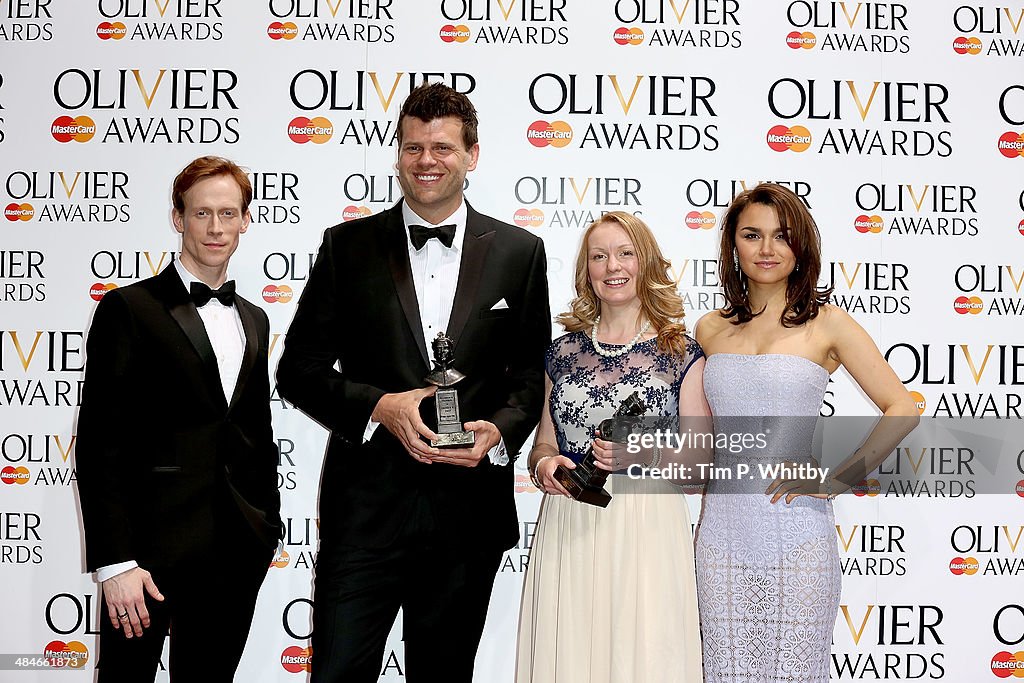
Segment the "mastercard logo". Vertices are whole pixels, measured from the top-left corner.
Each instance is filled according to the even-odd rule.
[[[961,36],[954,39],[953,44],[953,51],[958,54],[962,55],[966,54],[975,55],[979,54],[982,50],[983,45],[980,39],[973,37],[968,38]]]
[[[267,29],[267,33],[270,38],[274,40],[292,40],[298,35],[298,27],[292,22],[275,22],[270,23]]]
[[[919,412],[919,414],[923,415],[925,411],[926,407],[926,401],[923,395],[916,391],[910,391],[909,393],[917,408]]]
[[[514,493],[535,493],[539,491],[532,483],[528,475],[516,475],[515,479],[514,488]]]
[[[26,468],[22,466],[17,467],[11,466],[5,466],[0,472],[0,480],[5,484],[16,484],[23,485],[29,482],[30,478],[30,471]]]
[[[990,665],[992,673],[997,677],[1002,678],[1007,678],[1011,677],[1024,678],[1024,651],[1019,651],[1012,654],[1006,651],[1001,651],[992,657]]]
[[[463,43],[467,42],[471,36],[469,28],[463,24],[458,25],[446,24],[440,28],[439,33],[440,40],[446,43],[450,43],[454,42]]]
[[[528,128],[526,134],[527,139],[534,147],[542,147],[551,146],[560,148],[568,145],[572,140],[573,132],[568,123],[561,121],[546,122],[541,119],[532,123]]]
[[[59,667],[80,668],[84,666],[89,658],[89,652],[85,645],[78,641],[67,641],[53,640],[44,649],[43,656],[51,667]]]
[[[94,283],[89,290],[89,296],[95,301],[100,301],[107,292],[117,288],[116,283]]]
[[[102,40],[120,40],[124,38],[127,32],[127,27],[121,22],[101,22],[96,29],[96,36]]]
[[[530,209],[524,208],[520,208],[515,213],[513,217],[513,222],[520,227],[541,227],[544,223],[545,216],[542,210],[534,208]]]
[[[687,227],[694,230],[702,229],[709,230],[715,227],[717,220],[714,214],[707,211],[703,212],[691,211],[685,217],[684,222]]]
[[[978,315],[982,310],[984,305],[981,299],[976,296],[966,297],[968,296],[959,296],[954,300],[953,307],[954,311],[962,315],[967,314]]]
[[[869,497],[875,497],[880,493],[881,487],[878,479],[871,479],[863,480],[854,486],[851,489],[855,496],[860,497],[868,496]]]
[[[1008,158],[1012,158],[1024,156],[1024,134],[1020,134],[1013,132],[1006,132],[998,139],[998,149],[1001,154]]]
[[[343,210],[342,215],[343,221],[349,221],[365,217],[371,215],[372,211],[368,208],[364,206],[357,207],[353,205],[349,205]]]
[[[975,558],[971,557],[964,558],[959,556],[953,558],[949,564],[949,570],[954,575],[973,575],[977,573],[980,567],[979,563]]]
[[[288,125],[287,134],[292,141],[299,144],[310,142],[317,144],[323,144],[332,138],[334,129],[333,125],[328,119],[321,117],[309,118],[300,116],[293,119]]]
[[[11,222],[20,221],[27,221],[31,220],[35,212],[34,208],[31,204],[25,203],[21,204],[15,203],[11,203],[5,207],[4,216]]]
[[[273,560],[270,565],[271,568],[285,568],[289,563],[290,558],[289,554],[286,550],[282,549],[280,553]]]
[[[620,27],[613,32],[613,41],[619,45],[640,45],[644,42],[645,35],[642,29],[638,27],[627,28],[625,27]]]
[[[96,131],[96,123],[88,116],[78,116],[73,118],[65,115],[55,119],[51,126],[51,135],[57,142],[66,143],[72,141],[84,143],[92,139]]]
[[[290,646],[283,651],[281,657],[282,668],[291,673],[311,672],[312,652],[312,647],[302,648],[295,646]]]
[[[769,130],[766,137],[766,141],[770,149],[779,152],[790,150],[796,152],[802,152],[809,148],[812,140],[810,132],[804,126],[797,126],[789,127],[781,125],[776,125]]]
[[[268,303],[286,303],[292,300],[293,294],[292,289],[287,285],[276,285],[270,284],[265,287],[262,292],[263,299]]]
[[[786,36],[786,45],[795,50],[803,48],[809,50],[815,47],[817,39],[814,33],[793,31]]]
[[[1018,496],[1024,498],[1024,480],[1019,480],[1015,486],[1015,491]]]
[[[884,222],[881,216],[875,215],[868,216],[862,214],[855,219],[854,226],[857,232],[864,234],[869,233],[880,233],[884,226]]]

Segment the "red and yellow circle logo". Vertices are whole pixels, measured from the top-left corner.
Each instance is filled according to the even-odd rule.
[[[923,415],[926,409],[926,401],[923,395],[916,391],[910,391],[909,393],[916,406],[918,410],[920,415]]]
[[[861,214],[855,218],[854,226],[857,232],[864,234],[871,233],[881,233],[884,227],[884,222],[881,216],[877,215],[870,215]]]
[[[96,32],[97,37],[102,40],[120,40],[124,38],[127,32],[126,26],[121,22],[108,22],[104,21],[97,25]]]
[[[267,35],[274,40],[292,40],[298,35],[298,28],[296,24],[292,22],[280,22],[276,21],[269,24],[267,30]]]
[[[349,205],[342,211],[342,218],[345,222],[365,217],[371,215],[372,211],[368,208],[364,206],[357,207],[353,205]]]
[[[272,561],[270,565],[271,568],[285,568],[289,563],[290,558],[289,554],[285,549],[281,549],[280,553]]]
[[[283,651],[281,657],[282,668],[291,673],[311,672],[312,652],[312,647],[302,648],[295,646],[290,646]]]
[[[19,221],[30,221],[33,217],[35,212],[34,208],[31,204],[25,203],[20,204],[16,203],[11,203],[5,207],[4,214],[5,218],[12,222]]]
[[[984,305],[981,299],[976,296],[967,297],[962,295],[958,297],[954,300],[953,307],[954,311],[962,315],[967,314],[977,315],[983,310]]]
[[[448,43],[456,42],[461,43],[465,43],[470,39],[471,33],[468,27],[462,24],[458,25],[446,24],[439,29],[439,37],[443,42]]]
[[[872,479],[863,480],[851,488],[851,491],[858,497],[865,497],[863,496],[874,497],[880,494],[881,488],[880,483],[877,479],[871,478]]]
[[[279,285],[269,284],[262,290],[262,298],[268,303],[288,303],[293,297],[293,290],[287,285]]]
[[[30,472],[26,467],[22,466],[15,467],[9,465],[0,470],[0,480],[5,484],[14,484],[23,485],[29,482],[30,478]]]
[[[89,296],[95,301],[100,301],[107,292],[117,288],[116,283],[101,283],[97,282],[92,285],[89,290]]]
[[[709,230],[715,227],[717,220],[714,214],[708,211],[700,212],[694,210],[689,212],[684,218],[684,222],[687,227],[694,230],[701,230],[699,229]]]
[[[85,645],[78,641],[67,641],[53,640],[44,649],[43,656],[47,661],[48,665],[55,668],[81,668],[86,664],[89,658],[89,652]]]
[[[961,55],[967,54],[974,55],[980,54],[983,46],[981,40],[976,37],[968,37],[960,36],[954,39],[952,47],[954,52]]]
[[[1000,136],[997,145],[999,151],[1004,157],[1013,158],[1024,156],[1024,134],[1009,131]]]
[[[808,50],[813,49],[816,45],[817,40],[815,34],[811,32],[805,32],[791,31],[786,37],[786,42],[787,46],[794,50],[803,48]]]
[[[295,118],[288,124],[287,133],[290,139],[297,144],[303,144],[310,142],[317,144],[326,143],[333,135],[333,125],[327,118],[319,117],[309,118],[301,116]]]
[[[556,121],[550,122],[539,120],[531,123],[526,132],[527,139],[534,147],[544,147],[549,146],[561,148],[567,146],[572,140],[573,132],[569,124],[563,121]]]
[[[977,573],[980,567],[978,560],[972,557],[961,557],[957,556],[952,559],[949,564],[949,571],[954,575],[973,575]]]
[[[642,29],[638,27],[626,28],[628,27],[620,27],[613,32],[613,41],[619,45],[641,45],[644,41],[645,35]]]
[[[56,118],[51,125],[51,135],[57,142],[66,143],[72,141],[83,143],[87,142],[94,137],[96,130],[96,123],[88,116],[82,115],[73,118],[65,115]]]
[[[779,152],[790,150],[796,152],[803,152],[809,148],[812,140],[810,132],[804,126],[797,126],[789,127],[781,125],[776,125],[769,130],[766,137],[766,141],[770,149]]]
[[[542,210],[534,208],[529,209],[525,208],[520,208],[515,213],[513,217],[513,222],[520,227],[531,227],[536,228],[540,227],[544,224],[545,216]]]
[[[1020,651],[1011,654],[1007,651],[1001,651],[992,657],[990,665],[991,671],[996,677],[1003,678],[1015,677],[1020,678],[1024,678],[1024,651]]]

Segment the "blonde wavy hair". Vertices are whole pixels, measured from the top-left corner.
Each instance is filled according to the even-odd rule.
[[[575,288],[577,296],[570,302],[570,310],[559,314],[556,319],[567,332],[589,331],[600,314],[600,302],[589,279],[588,266],[588,241],[591,234],[598,226],[607,223],[616,224],[625,231],[637,254],[639,270],[636,288],[642,312],[657,333],[657,348],[664,353],[682,356],[686,353],[686,328],[683,322],[685,314],[682,300],[676,289],[676,284],[668,275],[669,261],[665,258],[650,229],[642,220],[630,213],[615,211],[607,214],[589,225],[583,236],[576,261],[575,274]]]

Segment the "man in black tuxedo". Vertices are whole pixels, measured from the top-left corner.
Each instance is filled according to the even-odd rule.
[[[543,357],[551,335],[543,242],[536,236],[478,213],[462,198],[465,176],[477,166],[477,115],[469,98],[438,82],[417,87],[405,102],[398,119],[398,173],[405,200],[383,213],[328,228],[288,333],[277,373],[281,394],[331,431],[320,490],[320,545],[315,578],[313,620],[313,681],[377,681],[387,637],[400,606],[403,612],[406,677],[411,681],[469,682],[501,553],[518,541],[512,461],[539,419],[543,398]],[[441,330],[453,339],[453,368],[467,375],[457,386],[464,428],[475,433],[475,446],[465,449],[433,449],[427,440],[435,437],[434,390],[424,380],[431,370],[427,349]]]
[[[202,157],[187,165],[173,185],[173,223],[182,236],[181,257],[156,276],[107,293],[97,307],[87,340],[87,367],[78,424],[76,466],[85,533],[87,568],[97,570],[109,618],[100,620],[99,682],[153,681],[169,626],[172,632],[169,665],[172,681],[231,681],[247,637],[259,588],[270,564],[281,528],[276,470],[277,458],[269,405],[268,351],[269,323],[265,312],[234,293],[234,281],[225,282],[229,260],[250,222],[251,182],[237,165],[219,157]]]

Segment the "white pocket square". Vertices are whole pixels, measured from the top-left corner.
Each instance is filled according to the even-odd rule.
[[[490,310],[501,310],[508,309],[509,307],[505,299],[501,298],[497,303],[492,306]]]

